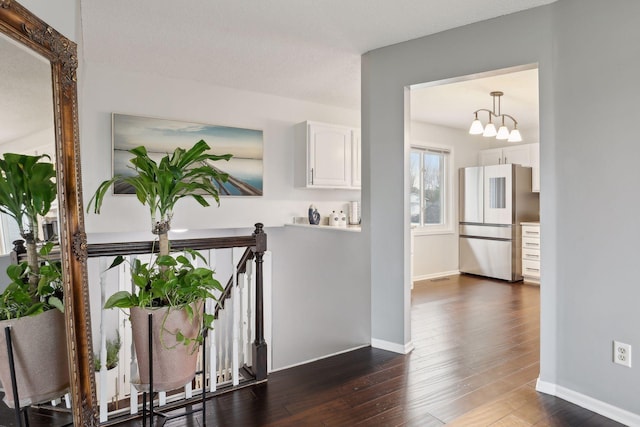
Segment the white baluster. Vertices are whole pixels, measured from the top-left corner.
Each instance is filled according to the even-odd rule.
[[[130,400],[130,414],[138,414],[138,398],[139,394],[136,388],[131,382],[134,378],[138,378],[137,361],[137,357],[131,333],[131,328],[126,329],[125,343],[129,343],[130,355],[130,371],[129,378]],[[120,283],[121,288],[127,289],[132,292],[136,292],[135,285],[131,282],[130,267],[124,262],[123,275],[126,275],[128,280],[124,280]],[[129,256],[129,263],[134,262],[137,257],[135,256]]]
[[[252,297],[254,294],[253,277],[254,268],[253,270],[254,263],[253,259],[247,262],[246,278],[247,282],[246,298],[247,302],[246,323],[245,328],[246,332],[245,337],[246,337],[245,346],[245,362],[248,366],[252,366],[252,350],[251,346],[253,329],[251,328],[254,324],[253,319],[253,315],[255,304]]]
[[[231,298],[231,307],[232,313],[231,317],[232,321],[231,323],[232,345],[231,352],[232,350],[232,372],[231,374],[233,386],[237,386],[239,383],[239,336],[239,325],[240,321],[239,300],[237,286],[237,277],[236,266],[237,264],[235,256],[232,256],[233,276],[232,286],[230,294]],[[237,254],[238,250],[234,250],[232,253]]]
[[[99,406],[99,413],[100,422],[104,422],[108,420],[108,407],[107,384],[107,374],[106,361],[107,357],[106,344],[105,317],[105,312],[104,305],[106,301],[106,282],[105,278],[106,274],[106,270],[108,266],[105,257],[99,257],[99,263],[100,279],[101,299],[100,308],[101,306],[100,317],[100,355],[101,367],[99,373],[99,389],[100,393]]]

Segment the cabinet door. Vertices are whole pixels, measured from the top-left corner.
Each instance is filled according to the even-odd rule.
[[[361,188],[361,135],[359,130],[353,130],[352,133],[352,186],[356,188]]]
[[[508,164],[518,164],[524,166],[530,166],[530,149],[527,143],[523,145],[509,147],[502,148],[503,158],[503,163]]]
[[[530,152],[530,156],[532,171],[532,191],[540,193],[540,174],[539,151],[539,143],[535,143],[533,144],[529,144]]]
[[[482,150],[479,153],[479,166],[496,165],[504,163],[502,160],[503,156],[501,147],[496,149],[492,149]]]
[[[309,166],[308,171],[309,186],[349,187],[351,183],[351,129],[313,124],[309,124],[308,134],[309,154]]]

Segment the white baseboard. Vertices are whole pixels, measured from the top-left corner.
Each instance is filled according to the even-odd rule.
[[[458,275],[460,274],[459,270],[453,270],[455,271],[442,272],[423,275],[415,276],[412,277],[412,282],[417,282],[417,281],[434,279],[453,275]]]
[[[625,410],[570,389],[551,383],[543,381],[538,378],[536,385],[536,390],[543,393],[555,396],[616,421],[629,426],[640,426],[640,415]]]
[[[278,368],[269,371],[269,373],[283,370],[299,366],[320,360],[335,356],[346,353],[363,348],[370,346],[367,344],[362,345],[340,351],[330,354],[311,359],[307,360],[297,363]]]
[[[401,354],[407,354],[414,350],[414,346],[412,341],[411,341],[403,345],[401,344],[393,343],[388,341],[371,338],[371,346],[374,348],[385,350]]]

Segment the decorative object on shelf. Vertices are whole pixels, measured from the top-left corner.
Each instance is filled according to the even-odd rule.
[[[124,115],[113,113],[112,117],[113,133],[113,175],[129,175],[129,162],[133,157],[130,150],[139,144],[139,141],[154,141],[146,144],[146,148],[153,157],[154,153],[157,158],[183,144],[186,138],[190,141],[205,140],[216,140],[215,150],[207,151],[207,154],[231,153],[232,157],[226,164],[219,166],[229,177],[225,182],[219,181],[215,183],[221,196],[263,196],[263,131],[259,130],[210,125],[162,119]],[[114,186],[114,194],[135,194],[134,188],[125,181],[118,181]],[[207,162],[207,165],[217,169],[219,167]],[[170,132],[164,131],[170,128]]]
[[[329,218],[329,226],[337,227],[339,224],[340,215],[334,210],[333,210],[330,215]]]
[[[336,224],[340,227],[346,227],[347,225],[347,221],[346,214],[341,210],[338,217],[338,224]]]
[[[469,130],[469,134],[476,135],[482,135],[485,137],[495,137],[500,140],[506,140],[509,142],[521,142],[522,140],[521,134],[517,128],[518,123],[514,117],[510,115],[501,113],[501,97],[505,94],[500,91],[494,91],[489,93],[493,98],[493,109],[479,109],[474,112],[475,118],[473,121]],[[478,112],[488,112],[489,120],[486,126],[483,126],[478,117]],[[505,117],[510,119],[513,121],[514,127],[510,132],[505,123]],[[492,118],[501,119],[501,124],[497,132]],[[496,107],[496,98],[497,100],[497,110]]]
[[[320,222],[320,214],[315,206],[313,204],[309,206],[308,212],[309,224],[314,225],[318,225]]]
[[[351,201],[349,204],[349,224],[351,225],[355,225],[360,224],[360,212],[359,205],[358,201]]]
[[[140,378],[135,385],[141,392],[149,389],[149,368],[146,364],[149,347],[147,320],[149,311],[155,313],[153,317],[162,328],[158,331],[152,331],[152,345],[154,372],[162,372],[163,376],[154,381],[154,391],[168,391],[185,384],[196,375],[197,350],[204,339],[203,332],[212,328],[213,315],[203,312],[204,300],[209,297],[215,300],[214,291],[224,291],[221,285],[213,276],[213,271],[207,268],[195,266],[193,260],[199,258],[206,263],[204,257],[196,251],[188,250],[174,258],[170,254],[168,234],[175,205],[182,198],[191,197],[204,207],[210,204],[203,196],[208,194],[219,204],[218,182],[226,182],[227,175],[211,164],[216,161],[229,159],[231,155],[218,155],[208,154],[210,148],[202,139],[188,150],[176,148],[174,152],[163,156],[158,164],[143,146],[131,150],[134,175],[118,175],[101,183],[89,203],[88,209],[98,213],[109,188],[123,181],[135,188],[137,199],[149,208],[153,233],[158,235],[159,253],[150,263],[142,263],[138,258],[131,263],[131,275],[138,292],[118,291],[105,302],[105,308],[131,308],[132,332],[141,331],[142,336],[133,336],[138,360]],[[170,369],[177,362],[161,362],[159,357],[168,353],[169,346],[177,355],[181,369]],[[109,268],[120,265],[125,259],[118,255]],[[174,325],[177,320],[185,322],[180,326]]]

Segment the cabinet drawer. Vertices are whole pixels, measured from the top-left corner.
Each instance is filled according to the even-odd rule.
[[[522,272],[523,276],[527,277],[540,278],[540,262],[538,261],[527,260],[523,260],[522,265]]]
[[[523,238],[528,237],[540,238],[540,227],[538,226],[531,226],[523,225],[522,228],[522,236]]]
[[[536,261],[540,261],[540,250],[538,249],[523,248],[522,253],[522,259],[525,260]]]
[[[527,237],[523,237],[522,242],[522,248],[525,249],[540,249],[540,239],[538,238]]]

